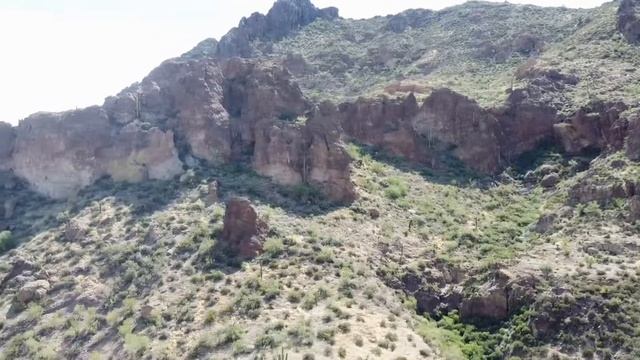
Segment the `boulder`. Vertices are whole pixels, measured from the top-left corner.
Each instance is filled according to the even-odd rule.
[[[556,186],[560,181],[560,176],[556,173],[552,173],[543,177],[540,183],[544,188],[552,188]]]
[[[32,274],[40,270],[40,266],[33,261],[18,255],[11,261],[11,269],[4,277],[0,282],[0,293],[5,289],[12,280],[19,276],[23,274]]]
[[[243,258],[252,258],[258,255],[262,252],[262,248],[268,229],[268,225],[258,217],[256,210],[248,199],[240,198],[232,198],[227,202],[221,239],[228,248],[235,254]]]
[[[623,35],[627,41],[633,44],[637,44],[640,43],[640,2],[637,0],[622,0],[619,6],[617,15],[618,19],[617,23],[618,29]]]
[[[584,204],[591,202],[596,202],[601,206],[608,206],[614,199],[627,198],[628,194],[624,184],[617,181],[613,181],[610,183],[603,183],[587,180],[578,183],[569,190],[569,205]]]
[[[28,304],[29,302],[41,300],[46,295],[50,288],[50,283],[46,280],[36,280],[27,283],[22,286],[19,290],[17,294],[16,299],[22,304]]]
[[[540,217],[535,225],[534,229],[537,233],[544,234],[551,232],[553,230],[558,217],[557,215],[552,213],[553,214],[547,214]]]

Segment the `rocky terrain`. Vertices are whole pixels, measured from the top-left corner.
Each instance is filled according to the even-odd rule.
[[[640,357],[640,162],[640,1],[618,0],[593,9],[548,8],[500,3],[471,2],[439,11],[411,10],[395,15],[363,20],[343,19],[336,8],[319,9],[307,0],[278,0],[267,14],[252,14],[219,40],[207,39],[180,57],[165,61],[145,78],[93,107],[61,113],[36,113],[14,127],[0,122],[0,356],[5,359],[210,359],[634,359]]]

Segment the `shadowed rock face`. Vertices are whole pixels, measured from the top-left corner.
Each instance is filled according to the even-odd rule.
[[[318,9],[308,0],[278,0],[266,15],[255,13],[248,18],[243,18],[238,26],[221,38],[217,48],[217,55],[222,58],[228,58],[236,56],[247,58],[253,54],[252,42],[256,40],[273,41],[279,40],[296,30],[320,18],[330,20],[338,17],[338,9],[334,8]]]
[[[625,138],[627,134],[628,121],[619,115],[628,108],[624,103],[605,103],[600,101],[592,103],[580,110],[571,118],[569,122],[558,124],[554,126],[556,134],[565,151],[570,154],[578,154],[586,150],[596,150],[600,151],[609,150],[619,150],[624,146]]]
[[[622,0],[618,12],[618,29],[629,42],[635,44],[640,44],[640,3],[636,0]]]
[[[11,156],[15,142],[15,131],[11,125],[6,123],[0,122],[0,170],[5,170],[10,169],[11,165]]]
[[[492,115],[481,108],[473,101],[448,89],[435,90],[426,100],[413,121],[416,132],[428,140],[433,139],[450,145],[456,157],[473,169],[480,172],[491,173],[501,168],[500,149],[501,130],[498,120]]]

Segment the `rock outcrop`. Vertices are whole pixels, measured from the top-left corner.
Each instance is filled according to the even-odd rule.
[[[212,164],[221,164],[229,161],[231,156],[230,127],[229,115],[222,105],[224,76],[218,63],[210,59],[196,60],[173,59],[165,62],[153,71],[139,84],[135,84],[114,97],[107,98],[104,108],[112,121],[119,124],[127,124],[135,120],[162,128],[170,128],[174,131],[177,145],[183,154],[189,153]]]
[[[257,172],[283,185],[313,184],[335,201],[350,202],[356,197],[350,179],[350,159],[345,150],[341,138],[342,130],[334,107],[317,107],[310,103],[284,68],[238,59],[232,59],[221,63],[214,59],[198,59],[180,58],[166,61],[142,81],[107,99],[102,107],[96,107],[56,114],[36,114],[26,119],[15,130],[9,126],[0,126],[0,139],[7,139],[0,147],[0,157],[7,157],[2,166],[13,169],[15,174],[27,180],[35,190],[53,198],[64,198],[91,184],[101,177],[108,176],[117,181],[143,181],[149,179],[168,179],[182,172],[181,157],[186,159],[197,158],[211,165],[240,161],[250,163]]]
[[[628,135],[625,144],[625,151],[627,156],[632,160],[636,161],[640,161],[640,115],[636,114],[629,119],[628,130]]]
[[[374,99],[366,99],[362,98],[352,103],[344,103],[339,106],[341,121],[345,134],[363,144],[379,147],[392,153],[406,158],[413,161],[424,162],[427,158],[427,143],[414,130],[412,121],[419,109],[416,99],[411,93],[407,98],[390,99],[386,98]]]
[[[535,297],[538,280],[534,275],[521,275],[517,276],[505,270],[496,270],[489,280],[472,290],[473,279],[467,279],[453,273],[444,268],[430,269],[428,274],[419,275],[410,273],[403,278],[403,290],[409,294],[415,296],[419,313],[427,313],[432,316],[439,317],[457,309],[464,321],[486,324],[504,321],[517,312]]]
[[[414,119],[413,124],[416,133],[425,138],[427,142],[436,141],[445,144],[450,147],[454,155],[469,167],[477,171],[487,173],[493,173],[502,167],[500,146],[501,134],[500,123],[496,117],[484,110],[475,102],[466,97],[447,89],[440,89],[435,91],[427,98]]]
[[[640,43],[640,3],[636,0],[622,0],[619,7],[617,17],[618,15],[618,30],[622,33],[626,40],[633,44],[637,44]]]
[[[515,90],[511,92],[504,106],[491,110],[494,115],[498,118],[500,125],[502,138],[500,139],[502,157],[507,163],[517,159],[522,154],[533,150],[541,143],[545,142],[553,137],[553,126],[559,120],[555,109],[536,100],[537,96],[535,89],[529,88]]]
[[[330,20],[338,18],[338,9],[334,8],[318,9],[308,0],[278,0],[266,15],[255,13],[248,18],[243,18],[238,26],[221,38],[217,48],[217,55],[222,58],[240,57],[249,58],[255,53],[252,44],[255,40],[271,41],[279,40],[296,30],[318,19],[326,19]]]
[[[15,137],[16,137],[14,128],[9,124],[0,121],[0,170],[7,170],[11,168],[11,157],[13,150],[15,142]]]
[[[231,252],[243,258],[252,258],[258,255],[262,252],[262,247],[269,226],[259,218],[255,209],[249,200],[242,198],[233,198],[227,202],[221,239]]]
[[[628,108],[624,103],[607,103],[599,101],[590,104],[586,107],[581,109],[571,118],[569,122],[559,123],[554,126],[556,134],[565,151],[570,154],[579,154],[586,151],[603,151],[618,150],[622,148],[627,134],[628,121],[624,118],[620,114]]]
[[[16,139],[12,157],[14,174],[25,179],[39,192],[54,198],[64,198],[91,184],[103,176],[112,176],[115,180],[130,181],[139,181],[151,179],[168,179],[182,171],[182,166],[174,146],[172,133],[153,128],[147,130],[138,124],[130,124],[122,128],[115,127],[110,122],[105,111],[98,106],[85,109],[54,114],[48,113],[36,114],[22,121],[16,130]]]

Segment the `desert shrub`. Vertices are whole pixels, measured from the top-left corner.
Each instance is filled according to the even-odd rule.
[[[388,185],[384,192],[386,197],[392,200],[397,200],[406,197],[409,189],[408,186],[404,180],[396,177],[393,177],[388,180]]]
[[[239,326],[235,324],[231,324],[221,329],[215,333],[213,347],[219,347],[224,346],[235,342],[241,339],[244,335],[244,330]]]
[[[11,232],[9,231],[3,231],[1,232],[0,233],[0,254],[14,248],[17,244],[16,240],[13,237]]]
[[[270,238],[264,242],[263,248],[265,255],[271,258],[276,258],[284,252],[285,247],[282,239],[278,238]]]

